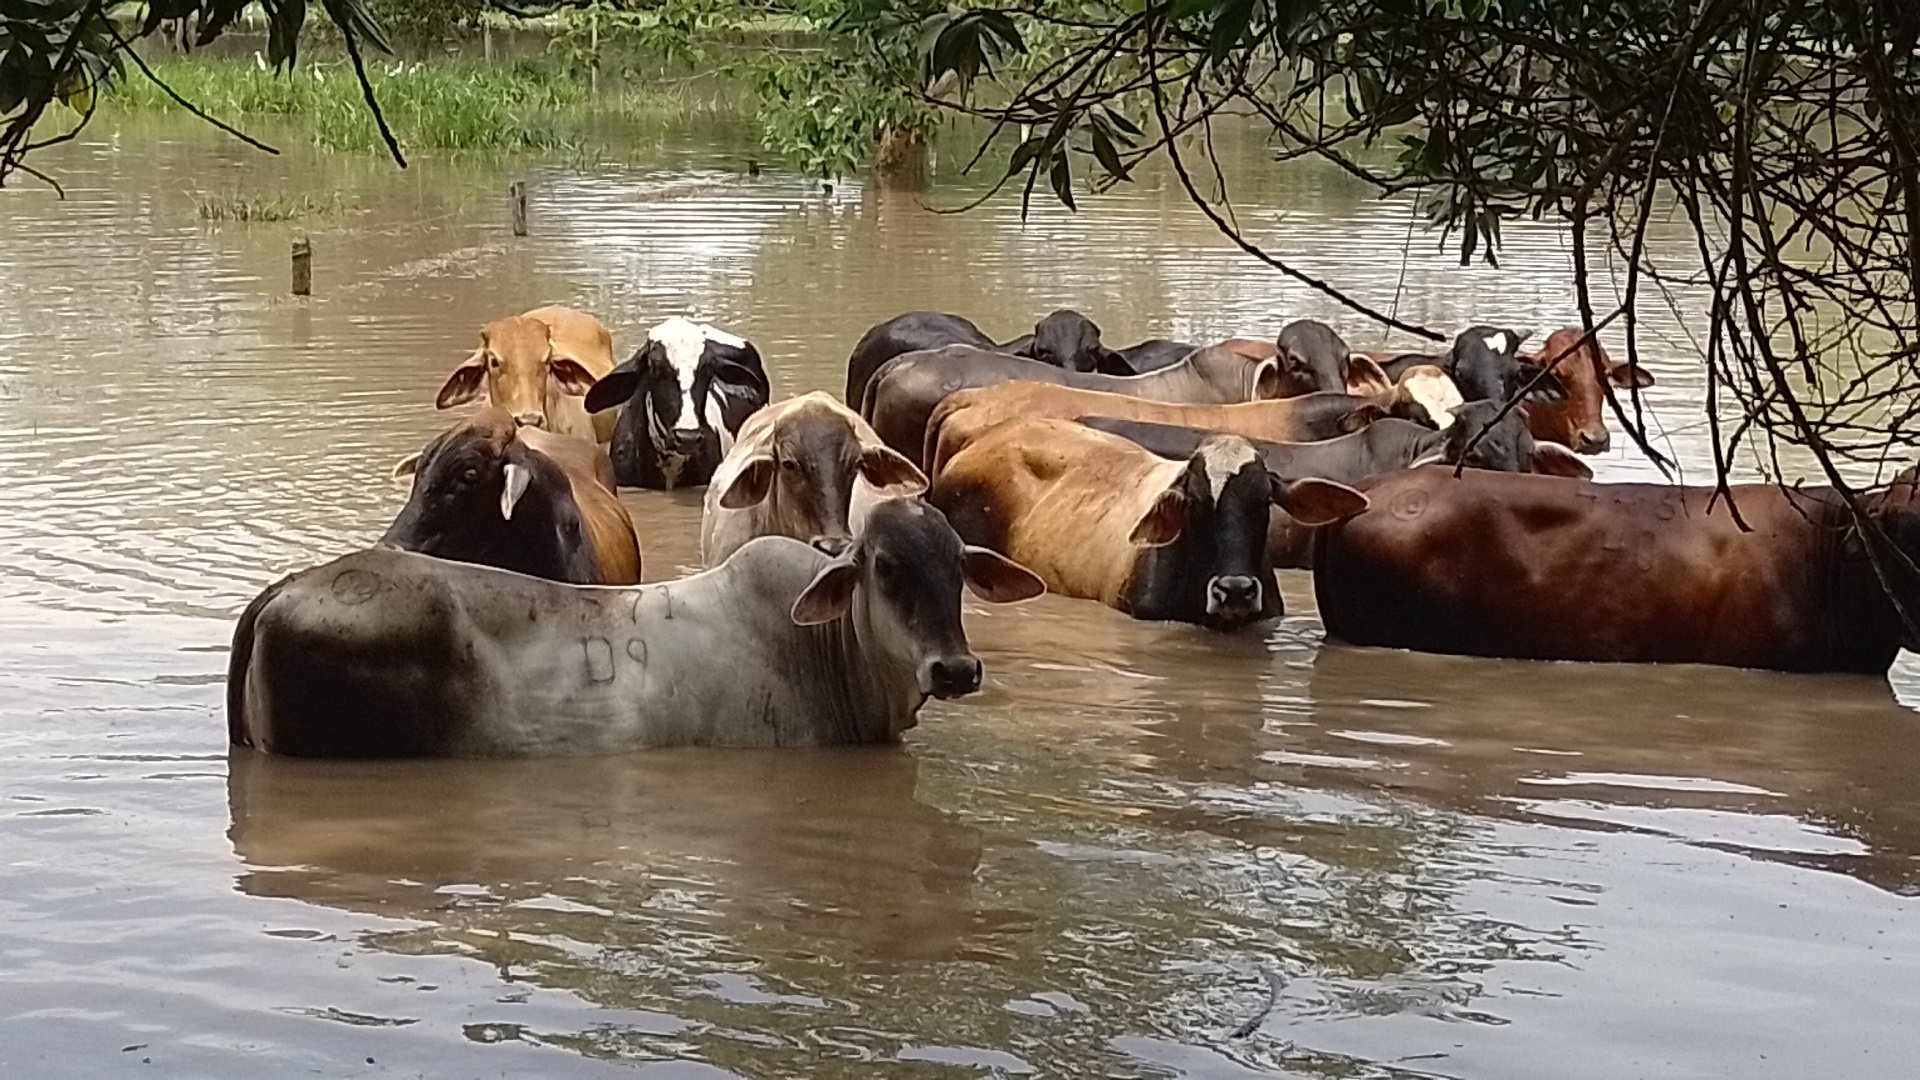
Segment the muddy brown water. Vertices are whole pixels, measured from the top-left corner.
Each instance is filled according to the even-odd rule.
[[[1159,179],[1022,222],[1013,201],[943,217],[907,198],[732,172],[745,149],[720,139],[643,146],[640,164],[578,167],[425,159],[403,174],[374,159],[258,155],[189,127],[111,121],[41,160],[69,185],[65,203],[29,185],[0,196],[0,1076],[753,1076],[1904,1077],[1920,1049],[1920,718],[1910,657],[1885,681],[1704,670],[1497,663],[1324,646],[1304,576],[1286,578],[1287,619],[1226,638],[1052,598],[1010,610],[967,609],[989,688],[968,703],[930,705],[903,746],[826,752],[661,752],[584,762],[331,764],[228,757],[221,697],[231,618],[270,579],[369,542],[403,501],[387,470],[446,421],[428,402],[488,317],[555,300],[601,313],[625,349],[653,319],[689,311],[756,339],[780,394],[839,385],[846,350],[867,324],[908,307],[956,309],[1006,336],[1057,304],[1090,311],[1116,340],[1261,332],[1331,305],[1238,257]],[[1460,269],[1422,240],[1402,263],[1408,208],[1369,201],[1335,174],[1269,169],[1253,141],[1228,147],[1246,221],[1369,300],[1445,328],[1480,319],[1549,328],[1572,311],[1562,236],[1511,224],[1505,270]],[[284,299],[289,225],[201,223],[201,194],[340,191],[347,210],[313,222],[316,296]],[[628,494],[656,580],[693,561],[697,495]],[[1693,476],[1709,461],[1677,325],[1649,399]],[[532,237],[511,238],[502,191],[522,176],[535,184]],[[1653,470],[1621,449],[1598,462],[1603,479],[1650,479]]]

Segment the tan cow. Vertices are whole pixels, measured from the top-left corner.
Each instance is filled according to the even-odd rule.
[[[1319,479],[1286,481],[1270,473],[1248,441],[1234,436],[1210,436],[1187,458],[1166,460],[1125,439],[1063,419],[1011,419],[983,433],[936,473],[930,499],[966,541],[997,550],[1039,575],[1051,592],[1098,601],[1141,619],[1187,621],[1223,630],[1283,613],[1266,546],[1271,507],[1276,504],[1306,526],[1321,525],[1362,512],[1368,500],[1351,487]]]
[[[856,498],[921,494],[928,482],[918,467],[884,444],[865,421],[829,393],[817,391],[759,409],[742,424],[732,448],[714,472],[705,498],[701,534],[703,564],[715,567],[748,541],[762,535],[782,535],[805,541],[826,541],[829,548],[842,548],[852,537],[848,512]]]
[[[590,417],[581,398],[614,367],[611,337],[606,327],[595,317],[566,307],[546,306],[487,324],[480,331],[480,345],[448,378],[436,397],[436,407],[444,409],[482,398],[509,413],[518,424],[605,443],[611,439],[618,413],[611,411]]]

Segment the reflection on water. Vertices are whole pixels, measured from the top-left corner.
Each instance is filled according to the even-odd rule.
[[[1087,309],[1115,340],[1264,333],[1303,313],[1336,319],[1364,347],[1380,340],[1292,282],[1250,268],[1159,178],[1022,222],[1012,201],[959,217],[930,214],[913,199],[730,172],[745,147],[729,133],[645,151],[646,160],[583,170],[427,159],[404,173],[371,159],[260,156],[190,127],[104,123],[49,158],[70,192],[0,191],[0,643],[0,1076],[46,1077],[291,1075],[665,1075],[1504,1076],[1905,1076],[1919,1044],[1906,1018],[1920,995],[1920,805],[1913,669],[1904,659],[1891,683],[1701,670],[1499,663],[1322,646],[1306,578],[1286,576],[1287,619],[1237,636],[1130,622],[1098,606],[1054,599],[967,614],[990,684],[973,702],[932,705],[904,748],[806,753],[669,752],[583,762],[379,764],[280,762],[225,752],[221,689],[231,617],[266,581],[375,537],[404,497],[387,470],[445,422],[427,403],[483,321],[545,301],[601,313],[623,346],[663,315],[684,311],[749,333],[767,357],[777,394],[838,385],[847,348],[868,324],[907,308],[955,309],[1004,337],[1061,304]],[[1409,207],[1367,199],[1336,172],[1269,169],[1257,140],[1222,142],[1245,223],[1374,304],[1444,329],[1482,320],[1548,328],[1571,317],[1564,247],[1557,231],[1516,222],[1502,271],[1455,267],[1440,250],[1401,251]],[[201,224],[195,193],[304,191],[340,190],[345,212],[305,223],[317,250],[314,299],[283,298],[290,226]],[[1683,327],[1663,325],[1651,401],[1684,465],[1708,464]],[[656,577],[694,563],[699,493],[627,493]],[[534,236],[508,236],[503,191],[521,177],[535,184]],[[1624,447],[1598,462],[1603,480],[1653,477]]]

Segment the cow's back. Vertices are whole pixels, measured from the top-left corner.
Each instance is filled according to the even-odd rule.
[[[1813,496],[1787,496],[1767,485],[1735,489],[1751,531],[1741,531],[1724,503],[1708,511],[1711,489],[1631,484],[1596,484],[1553,477],[1425,467],[1384,477],[1367,488],[1371,509],[1323,532],[1315,557],[1315,591],[1329,634],[1352,643],[1522,659],[1705,663],[1798,670],[1830,670],[1841,662],[1825,641],[1840,597],[1827,592],[1835,550],[1830,532],[1817,525],[1832,509]]]
[[[1118,605],[1132,577],[1139,552],[1130,539],[1132,529],[1161,490],[1184,469],[1184,462],[1161,461],[1118,437],[1059,420],[1029,419],[998,424],[953,455],[935,478],[931,498],[966,541],[995,549],[1041,576],[1051,592]]]

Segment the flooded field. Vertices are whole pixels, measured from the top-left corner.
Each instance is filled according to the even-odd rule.
[[[965,704],[931,703],[902,747],[825,752],[663,752],[581,762],[326,764],[227,754],[222,690],[232,617],[269,580],[370,542],[404,501],[388,470],[448,420],[430,402],[485,320],[544,302],[570,302],[606,319],[622,355],[660,317],[690,312],[755,339],[780,395],[840,385],[849,347],[867,325],[908,308],[952,309],[1007,337],[1057,305],[1088,311],[1114,341],[1270,333],[1299,314],[1332,319],[1362,348],[1384,340],[1325,301],[1234,253],[1172,187],[1153,180],[1021,222],[1016,198],[964,215],[931,214],[916,198],[741,172],[746,143],[667,141],[633,165],[516,167],[484,161],[260,155],[198,127],[106,122],[35,162],[68,185],[66,202],[30,184],[0,192],[0,1033],[0,1077],[520,1076],[1679,1077],[1909,1077],[1920,1049],[1920,677],[1905,656],[1888,682],[1720,671],[1484,662],[1323,646],[1306,577],[1285,575],[1288,618],[1239,636],[1137,622],[1075,600],[967,611],[989,688]],[[1314,272],[1436,328],[1485,321],[1547,329],[1574,319],[1564,241],[1554,229],[1510,224],[1503,270],[1459,268],[1422,238],[1407,256],[1408,207],[1371,201],[1337,173],[1269,167],[1254,141],[1228,148],[1242,221]],[[1711,462],[1684,327],[1672,323],[1651,363],[1664,446],[1701,480]],[[699,496],[626,493],[656,579],[693,564]],[[202,196],[339,192],[341,212],[290,224],[208,225],[195,212]],[[296,228],[314,235],[315,297],[286,298],[288,241]],[[511,237],[504,192],[518,178],[534,185],[532,236]],[[1656,478],[1617,435],[1601,479]]]

